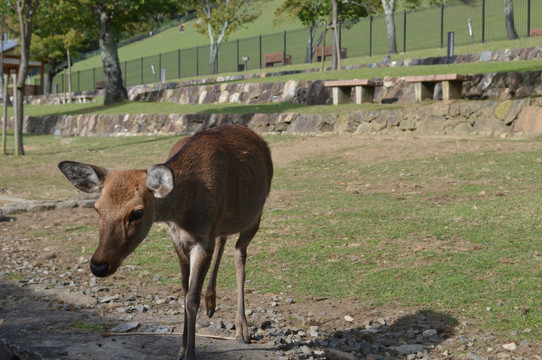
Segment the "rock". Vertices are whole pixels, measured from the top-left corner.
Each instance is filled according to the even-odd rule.
[[[349,322],[353,322],[354,320],[354,318],[348,315],[344,316],[345,321]]]
[[[309,335],[312,337],[318,337],[319,335],[319,327],[317,326],[311,326],[309,330]]]
[[[110,332],[116,332],[123,333],[128,332],[137,328],[141,325],[140,324],[139,322],[130,322],[132,323],[127,323],[118,325],[110,330]]]
[[[514,132],[526,132],[532,134],[542,134],[542,107],[532,106],[526,106],[519,114],[517,119],[514,125]]]
[[[267,320],[266,320],[261,323],[260,328],[263,330],[265,330],[271,327],[272,325],[271,321]]]
[[[96,299],[90,296],[81,293],[64,290],[57,293],[56,298],[62,302],[78,306],[87,306],[96,304]]]
[[[487,360],[487,358],[480,356],[477,355],[471,352],[468,352],[467,355],[467,359],[472,360]]]
[[[327,360],[356,360],[355,356],[349,353],[334,349],[329,348],[325,348],[324,350],[324,354]]]
[[[430,337],[434,336],[438,334],[438,331],[435,329],[430,329],[423,331],[423,337]]]
[[[510,351],[514,351],[517,350],[517,345],[513,342],[511,343],[502,345],[502,347],[506,350]]]
[[[401,354],[405,355],[412,354],[416,354],[416,353],[425,351],[425,349],[422,345],[416,344],[405,344],[407,345],[394,346],[390,347],[391,349],[396,351]]]

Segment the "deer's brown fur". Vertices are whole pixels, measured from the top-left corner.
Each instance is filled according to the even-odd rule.
[[[76,187],[85,192],[100,191],[101,195],[95,206],[100,216],[99,246],[91,258],[91,270],[97,276],[109,276],[117,270],[123,261],[145,238],[154,222],[159,221],[168,223],[180,264],[185,302],[183,341],[179,355],[181,359],[195,359],[195,320],[200,301],[204,279],[213,259],[212,270],[204,297],[207,314],[212,317],[216,304],[216,277],[227,236],[236,233],[240,234],[235,246],[236,250],[235,260],[238,292],[238,309],[236,323],[236,337],[241,341],[250,342],[244,308],[244,290],[246,251],[248,245],[258,230],[263,207],[270,188],[273,170],[270,152],[266,142],[248,128],[235,125],[223,125],[180,140],[172,147],[166,163],[153,166],[147,170],[110,171],[98,166],[68,161],[59,163],[59,168]]]

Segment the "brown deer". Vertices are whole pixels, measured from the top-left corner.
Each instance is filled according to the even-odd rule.
[[[258,230],[263,207],[270,189],[273,167],[269,148],[264,140],[247,127],[235,125],[222,125],[180,140],[172,148],[168,159],[165,163],[152,166],[147,170],[112,171],[98,166],[69,161],[59,163],[59,168],[75,187],[85,192],[102,192],[95,205],[100,218],[99,245],[91,259],[90,268],[94,276],[103,277],[114,274],[124,260],[146,237],[154,222],[167,222],[180,263],[185,300],[184,329],[178,359],[195,359],[195,325],[204,280],[213,258],[213,265],[204,297],[205,306],[208,316],[213,316],[216,304],[216,278],[227,235],[241,233],[236,244],[235,264],[236,268],[238,305],[236,320],[236,337],[239,341],[250,342],[244,304],[245,265],[248,245]]]

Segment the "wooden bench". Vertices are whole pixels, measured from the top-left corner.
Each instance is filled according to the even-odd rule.
[[[283,65],[291,65],[292,59],[291,60],[291,55],[285,55],[284,52],[275,52],[277,53],[272,53],[264,54],[264,67],[270,67],[274,66],[275,63],[280,63]]]
[[[324,87],[332,87],[333,104],[336,105],[350,102],[350,97],[352,88],[356,88],[355,95],[355,104],[369,103],[373,103],[374,97],[375,87],[383,85],[383,79],[355,79],[353,80],[330,80],[324,82]]]
[[[462,86],[463,82],[471,79],[472,77],[468,75],[454,74],[442,74],[438,75],[409,76],[404,79],[408,83],[415,83],[415,91],[416,101],[420,102],[426,99],[432,99],[435,85],[438,83],[442,83],[442,88],[443,100],[460,99],[462,94]]]
[[[531,37],[538,36],[542,35],[542,30],[541,28],[537,28],[535,29],[531,29],[529,35]]]
[[[95,89],[97,90],[106,88],[105,87],[105,81],[96,81],[95,84]]]
[[[315,52],[316,62],[320,62],[322,58],[322,47],[320,46],[315,49]],[[325,46],[324,51],[324,59],[327,57],[332,55],[332,47],[330,44],[329,46]],[[345,59],[347,56],[347,48],[341,48],[340,53],[341,59]]]

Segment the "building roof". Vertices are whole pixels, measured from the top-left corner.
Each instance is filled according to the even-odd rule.
[[[17,46],[18,44],[18,39],[7,39],[9,40],[2,41],[2,51],[6,52],[11,50]]]

